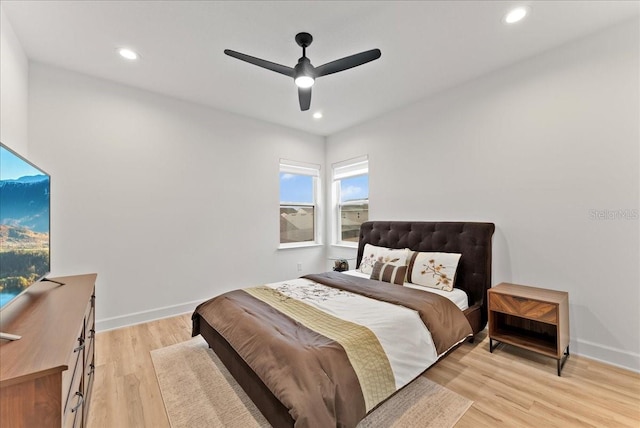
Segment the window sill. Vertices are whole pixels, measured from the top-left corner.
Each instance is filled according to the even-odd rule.
[[[331,244],[331,246],[337,248],[354,249],[358,249],[358,244],[356,243],[351,244],[341,243],[333,243],[335,244]]]
[[[278,246],[278,250],[298,249],[303,248],[309,248],[322,247],[325,245],[324,244],[313,242],[315,243],[299,243],[285,244],[281,244]]]

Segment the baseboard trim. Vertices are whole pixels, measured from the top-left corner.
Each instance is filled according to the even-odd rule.
[[[96,332],[102,332],[117,329],[165,318],[191,313],[202,300],[190,302],[163,307],[150,310],[137,312],[129,314],[108,318],[96,320]]]
[[[570,347],[570,352],[591,359],[628,370],[638,373],[640,373],[640,354],[635,353],[599,344],[584,340],[579,339],[575,340],[571,340]]]

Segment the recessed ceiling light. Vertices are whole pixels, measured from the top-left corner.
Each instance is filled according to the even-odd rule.
[[[135,60],[139,57],[137,53],[130,49],[126,48],[120,48],[119,47],[118,52],[123,58],[130,60]]]
[[[525,6],[521,6],[513,9],[506,14],[503,19],[504,23],[508,24],[512,24],[520,21],[527,16],[529,12],[529,8]]]
[[[320,112],[316,112],[313,114],[313,118],[315,119],[319,119],[323,117],[323,114]]]

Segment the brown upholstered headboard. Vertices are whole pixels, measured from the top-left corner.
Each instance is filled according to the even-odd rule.
[[[492,223],[460,222],[421,222],[399,221],[369,221],[361,225],[356,267],[360,265],[365,244],[397,249],[408,248],[414,251],[462,253],[456,274],[455,287],[465,290],[469,297],[469,303],[470,309],[480,309],[479,318],[477,325],[472,325],[475,333],[485,327],[487,319],[486,296],[487,289],[491,287],[492,243],[492,237],[496,226]]]

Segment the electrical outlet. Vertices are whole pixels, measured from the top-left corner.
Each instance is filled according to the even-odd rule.
[[[302,271],[302,264],[303,263],[299,262],[297,264],[297,271],[300,272]]]

